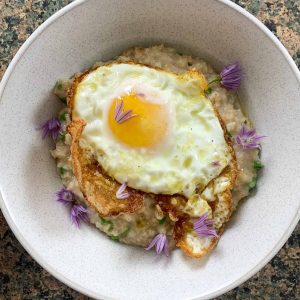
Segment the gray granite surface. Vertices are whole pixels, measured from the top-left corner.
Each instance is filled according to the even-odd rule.
[[[0,210],[0,299],[89,299],[61,283],[38,265],[23,248],[13,235]],[[300,224],[297,228],[279,253],[259,272],[249,280],[235,289],[216,299],[300,299],[300,249],[299,245],[300,235]],[[51,15],[71,1],[63,0],[0,0],[0,77],[1,79],[9,63],[18,49],[34,30]],[[267,1],[257,0],[233,0],[239,5],[247,10],[259,19],[276,35],[289,51],[296,63],[300,68],[300,0],[271,0]]]

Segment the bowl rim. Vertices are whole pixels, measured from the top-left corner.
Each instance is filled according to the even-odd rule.
[[[6,206],[0,186],[0,207],[5,218],[16,238],[35,261],[57,279],[73,289],[85,295],[98,299],[112,299],[112,298],[102,295],[77,284],[73,282],[56,270],[39,256],[39,255],[26,240],[14,222],[10,215],[9,210]],[[78,6],[82,5],[91,0],[76,0],[58,11],[51,16],[37,28],[23,44],[17,52],[10,63],[0,83],[0,104],[5,90],[6,85],[19,61],[26,51],[45,29],[58,19]],[[194,298],[195,299],[210,299],[221,295],[240,285],[250,278],[266,265],[277,253],[283,246],[295,228],[300,218],[300,205],[295,213],[294,217],[288,228],[274,247],[266,256],[249,271],[237,280],[225,286],[220,289],[205,296]],[[244,9],[229,0],[213,0],[223,4],[236,11],[245,17],[257,26],[274,44],[280,51],[286,60],[300,85],[300,72],[294,61],[287,50],[279,40],[264,24],[251,14]]]

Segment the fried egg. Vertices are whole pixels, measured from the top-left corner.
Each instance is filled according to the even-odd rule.
[[[204,95],[203,90],[206,83],[204,76],[196,71],[190,71],[180,75],[132,63],[115,63],[108,65],[103,65],[85,75],[75,89],[72,107],[72,120],[82,119],[86,124],[81,136],[80,146],[89,149],[106,173],[120,183],[126,182],[129,187],[149,193],[160,194],[180,194],[186,197],[190,197],[197,192],[201,192],[211,180],[217,177],[232,159],[232,151],[226,141],[223,128],[211,102]]]

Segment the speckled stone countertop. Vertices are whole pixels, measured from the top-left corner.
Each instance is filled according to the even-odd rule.
[[[37,264],[26,252],[13,235],[0,210],[0,299],[89,299],[74,291],[54,278]],[[217,299],[221,300],[228,299],[300,299],[300,224],[297,228],[279,253],[258,273],[245,283]],[[63,0],[0,0],[0,77],[1,79],[9,63],[21,45],[37,27],[51,15],[71,1]],[[233,0],[259,19],[276,35],[289,51],[296,63],[300,68],[300,0]]]

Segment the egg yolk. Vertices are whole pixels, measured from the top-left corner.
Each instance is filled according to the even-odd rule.
[[[156,146],[163,141],[167,131],[167,116],[165,107],[158,104],[149,102],[142,96],[135,94],[126,94],[113,100],[109,110],[108,122],[111,130],[115,137],[121,142],[132,147],[146,147],[148,148]],[[123,122],[119,123],[115,119],[115,106],[123,102],[123,106],[122,113],[126,113],[128,110],[132,110],[132,114],[137,115]]]

